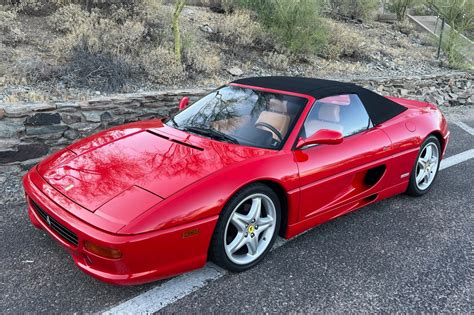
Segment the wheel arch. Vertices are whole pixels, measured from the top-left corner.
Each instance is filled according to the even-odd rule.
[[[279,199],[281,207],[281,221],[280,228],[278,232],[278,236],[284,237],[286,230],[288,222],[288,199],[287,192],[281,184],[276,181],[268,179],[261,179],[263,180],[258,180],[251,182],[244,186],[250,185],[252,184],[259,183],[263,184],[267,186],[274,191]]]
[[[445,144],[446,146],[445,140],[442,135],[440,131],[433,131],[425,137],[425,141],[428,137],[433,136],[435,136],[438,140],[441,146],[441,152],[444,152],[445,150]]]

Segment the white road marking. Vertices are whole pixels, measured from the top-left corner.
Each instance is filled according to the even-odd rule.
[[[198,290],[213,281],[218,279],[227,274],[227,271],[217,266],[212,263],[208,263],[205,267],[176,277],[118,305],[101,314],[150,314],[158,311],[170,304],[177,301],[193,292]],[[463,162],[468,160],[474,158],[474,149],[469,150],[446,158],[442,161],[439,169],[442,170]],[[278,237],[275,242],[272,251],[284,245],[290,241],[308,232],[309,230],[289,240]]]
[[[215,280],[221,277],[226,273],[222,271],[223,270],[210,263],[205,266],[205,267],[186,274],[180,275],[141,294],[116,306],[101,314],[151,314],[195,291],[204,286],[210,281]]]
[[[454,121],[454,125],[455,124],[467,132],[471,135],[474,135],[474,128],[471,127],[465,123],[461,121]]]
[[[457,164],[461,163],[470,159],[474,158],[474,149],[470,149],[461,153],[446,158],[441,161],[441,166],[440,164],[439,170],[442,170]]]

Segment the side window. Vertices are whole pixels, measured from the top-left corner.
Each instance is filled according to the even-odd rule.
[[[302,136],[305,137],[309,137],[317,131],[323,129],[327,129],[339,131],[346,137],[360,132],[372,127],[372,124],[367,112],[358,95],[354,94],[345,94],[343,95],[331,96],[316,101],[306,119]]]

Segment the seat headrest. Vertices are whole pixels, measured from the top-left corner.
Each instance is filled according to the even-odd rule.
[[[340,121],[340,106],[332,104],[326,103],[321,103],[320,106],[318,113],[318,119],[321,120],[329,122],[339,123]]]
[[[282,100],[274,98],[273,98],[269,100],[268,109],[271,111],[282,113],[287,113],[287,100]]]

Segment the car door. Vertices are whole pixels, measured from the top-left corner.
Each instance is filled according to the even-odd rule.
[[[368,204],[376,192],[383,188],[391,142],[383,131],[373,126],[365,108],[357,94],[344,94],[323,98],[315,103],[307,116],[300,134],[301,137],[308,137],[318,130],[323,129],[337,130],[343,134],[344,138],[342,143],[334,145],[324,144],[307,147],[293,151],[298,166],[300,179],[300,209],[298,217],[300,221],[324,214],[324,221],[362,205],[365,197]]]

